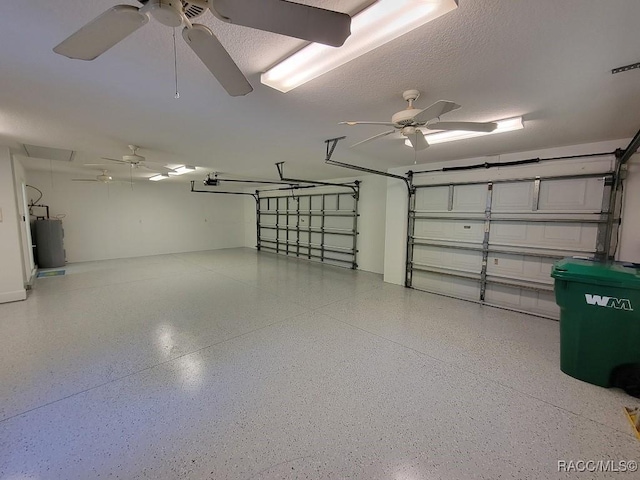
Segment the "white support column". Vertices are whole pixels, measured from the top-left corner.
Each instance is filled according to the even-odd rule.
[[[9,148],[0,146],[0,303],[22,300],[26,299],[26,292],[23,280],[22,249],[19,230],[20,226],[19,222],[13,171],[12,169],[11,156]]]
[[[391,178],[387,180],[387,193],[386,218],[384,273],[384,281],[390,283],[400,285],[404,285],[405,279],[405,272],[406,250],[407,245],[406,238],[407,232],[408,194],[406,184],[399,180]]]

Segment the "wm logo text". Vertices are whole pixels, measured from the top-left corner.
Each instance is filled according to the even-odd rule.
[[[633,311],[632,305],[629,299],[620,299],[612,297],[596,295],[592,294],[585,294],[586,304],[602,307],[611,308],[622,310]]]

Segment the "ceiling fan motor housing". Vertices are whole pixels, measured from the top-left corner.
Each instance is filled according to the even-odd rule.
[[[178,27],[182,25],[183,21],[183,4],[181,0],[149,0],[147,6],[149,13],[159,22],[169,27]]]
[[[396,124],[404,126],[407,125],[415,124],[414,117],[423,110],[417,109],[412,108],[410,109],[406,109],[396,113],[392,117],[392,122]]]
[[[128,162],[135,165],[145,160],[145,159],[146,158],[136,154],[131,154],[133,155],[125,155],[122,157],[123,161]]]
[[[209,7],[207,0],[182,0],[179,2],[174,1],[166,2],[155,0],[138,0],[144,5],[150,4],[148,8],[161,8],[164,6],[158,4],[165,4],[169,3],[173,4],[182,3],[182,11],[187,18],[191,20],[202,16]],[[169,5],[169,8],[176,8],[172,5]]]
[[[206,0],[192,0],[188,1],[182,0],[183,7],[185,16],[190,20],[198,17],[204,14],[204,13],[208,7]]]

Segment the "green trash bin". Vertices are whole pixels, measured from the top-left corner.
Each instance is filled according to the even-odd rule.
[[[634,396],[640,395],[640,265],[617,262],[601,263],[588,260],[567,258],[555,263],[551,275],[555,280],[555,297],[560,309],[561,370],[572,377],[603,387],[621,387]]]

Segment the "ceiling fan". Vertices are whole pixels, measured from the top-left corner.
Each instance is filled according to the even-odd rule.
[[[393,115],[390,122],[360,121],[352,121],[340,122],[340,124],[352,125],[381,125],[393,127],[392,129],[373,136],[351,146],[354,147],[391,134],[398,131],[407,138],[416,151],[426,149],[429,145],[422,130],[447,130],[485,132],[491,132],[497,128],[497,122],[440,122],[440,116],[462,107],[454,102],[441,100],[424,109],[418,109],[413,105],[421,93],[417,90],[408,90],[403,93],[403,98],[409,103],[405,109]]]
[[[72,179],[72,181],[85,182],[91,182],[110,183],[114,180],[113,179],[112,177],[108,175],[108,171],[106,170],[102,170],[102,173],[96,176],[95,179]]]
[[[165,26],[174,27],[184,26],[182,34],[185,41],[230,95],[241,96],[250,93],[253,89],[244,75],[214,34],[207,26],[190,22],[208,10],[217,18],[225,22],[281,34],[331,46],[341,46],[350,34],[351,17],[347,14],[282,0],[138,0],[144,6],[140,8],[130,5],[117,5],[103,13],[56,46],[54,52],[74,59],[93,60],[148,22],[150,15]]]
[[[167,170],[171,170],[171,169],[163,165],[157,163],[147,162],[145,157],[137,153],[140,147],[133,145],[127,145],[131,151],[131,154],[123,155],[122,159],[116,159],[105,157],[101,159],[105,160],[123,165],[128,165],[133,169],[144,168],[148,170],[155,171],[160,169]],[[89,163],[85,166],[101,166],[105,164],[95,164]],[[151,164],[153,168],[149,166]]]

